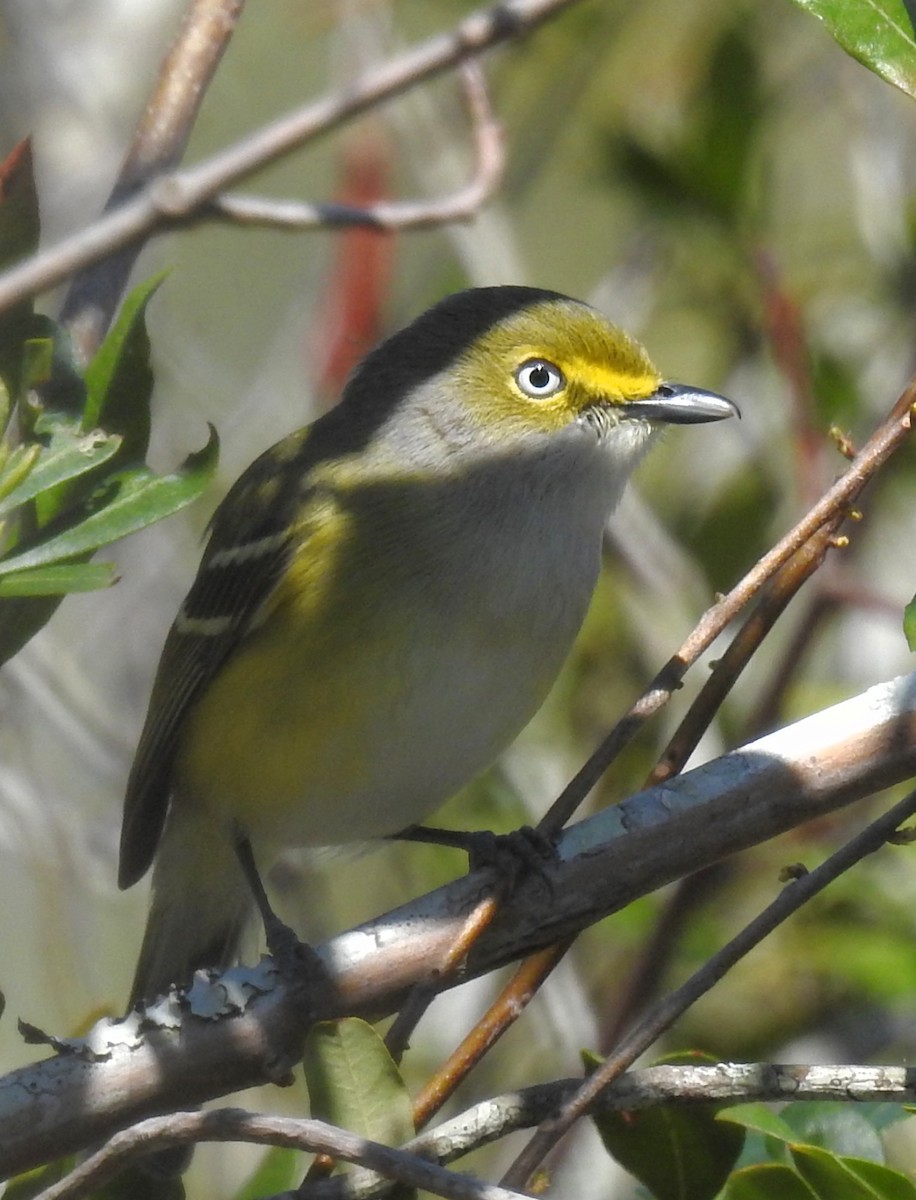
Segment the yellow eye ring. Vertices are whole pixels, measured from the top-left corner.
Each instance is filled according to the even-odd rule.
[[[562,371],[555,365],[547,360],[537,358],[527,360],[519,366],[515,373],[515,380],[522,393],[532,399],[544,399],[553,397],[565,388],[566,380]]]

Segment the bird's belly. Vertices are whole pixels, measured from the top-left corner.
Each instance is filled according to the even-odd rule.
[[[540,707],[562,664],[583,617],[590,590],[562,602],[493,624],[478,612],[426,614],[424,620],[399,623],[386,616],[354,624],[348,644],[330,643],[313,629],[297,637],[275,620],[268,635],[259,636],[226,667],[200,703],[191,721],[201,718],[212,728],[205,709],[210,703],[227,718],[217,743],[192,736],[178,765],[180,794],[192,796],[245,828],[253,838],[289,845],[333,845],[391,834],[424,818],[491,763]],[[233,709],[218,692],[237,698]]]

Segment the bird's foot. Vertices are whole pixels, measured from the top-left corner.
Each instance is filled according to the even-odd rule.
[[[270,904],[256,865],[250,841],[245,833],[238,830],[235,843],[236,854],[257,906],[265,933],[267,948],[282,978],[287,984],[303,990],[315,1011],[319,1011],[321,998],[330,986],[330,978],[326,965],[311,945],[301,940],[292,928],[279,918]]]
[[[533,827],[523,826],[506,834],[498,834],[488,831],[456,831],[420,826],[411,826],[397,834],[392,836],[392,840],[404,840],[446,846],[463,850],[468,854],[469,871],[488,868],[496,872],[509,894],[513,893],[523,880],[535,875],[552,891],[553,886],[548,869],[556,860],[557,854],[555,843],[550,837]]]
[[[288,984],[320,990],[329,982],[329,976],[325,963],[311,944],[300,939],[294,930],[270,910],[269,914],[262,914],[267,948],[281,976]]]

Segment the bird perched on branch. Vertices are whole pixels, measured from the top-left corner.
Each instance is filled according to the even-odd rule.
[[[248,846],[264,869],[285,846],[333,845],[391,835],[422,819],[490,764],[538,710],[560,669],[584,618],[598,576],[604,527],[629,477],[664,425],[714,421],[736,414],[735,405],[714,393],[664,381],[640,345],[584,303],[540,289],[508,286],[468,290],[448,297],[371,352],[353,374],[336,408],[259,456],[234,485],[214,516],[199,572],[166,640],[125,798],[119,883],[128,888],[155,862],[152,903],[131,997],[134,1004],[187,981],[196,968],[230,963],[253,902],[237,849]]]

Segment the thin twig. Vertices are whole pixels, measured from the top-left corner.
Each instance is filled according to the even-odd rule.
[[[54,286],[77,271],[122,248],[144,241],[154,231],[190,224],[205,217],[215,196],[295,149],[389,99],[501,43],[529,32],[577,1],[573,0],[505,0],[497,7],[473,13],[448,32],[433,37],[397,57],[370,70],[346,87],[283,116],[197,165],[159,177],[139,193],[86,228],[0,275],[0,313],[16,302]]]
[[[422,1128],[454,1093],[473,1068],[520,1016],[545,980],[572,944],[572,938],[558,945],[550,947],[525,959],[508,984],[463,1040],[439,1067],[415,1098],[413,1105],[413,1117],[416,1128]]]
[[[154,91],[139,123],[119,175],[104,211],[111,212],[142,189],[150,180],[180,162],[203,98],[237,25],[245,0],[191,0],[178,35],[162,64]],[[82,361],[89,361],[100,342],[120,301],[130,271],[142,245],[138,239],[118,253],[96,262],[74,278],[62,307],[61,320],[69,326]]]
[[[503,1177],[504,1186],[523,1188],[544,1157],[580,1117],[586,1113],[606,1086],[620,1075],[644,1052],[691,1006],[770,933],[843,873],[888,842],[904,822],[916,813],[916,794],[914,790],[813,870],[791,881],[774,901],[680,987],[659,1002],[580,1088],[576,1095],[557,1115],[543,1124]]]
[[[791,600],[822,565],[834,543],[835,531],[845,518],[842,512],[816,533],[776,573],[751,612],[716,663],[646,780],[645,786],[661,783],[681,772],[722,703]],[[653,983],[661,978],[664,960],[675,946],[675,932],[683,927],[688,916],[709,893],[712,879],[722,880],[722,864],[716,864],[681,881],[659,917],[656,929],[634,963],[629,984],[624,987],[614,1018],[614,1039],[627,1027],[650,996]]]
[[[540,830],[556,835],[575,808],[646,719],[665,703],[685,671],[738,611],[774,576],[768,596],[746,623],[704,686],[649,782],[660,782],[681,769],[719,703],[787,603],[823,560],[850,501],[905,438],[910,428],[910,409],[916,389],[912,382],[885,422],[874,434],[847,472],[795,528],[786,535],[724,599],[707,612],[690,637],[578,773],[540,823]],[[568,951],[571,940],[542,950],[521,965],[495,1001],[436,1072],[414,1104],[417,1123],[428,1119],[448,1098],[477,1063],[521,1015],[531,998]]]
[[[387,1048],[396,1061],[400,1061],[414,1029],[431,1002],[439,992],[452,981],[457,972],[462,968],[470,951],[489,927],[499,910],[499,904],[495,896],[491,895],[483,898],[469,914],[460,932],[449,947],[448,953],[436,973],[435,978],[414,989],[392,1025],[385,1039]],[[416,1126],[421,1124],[415,1110],[414,1117]]]
[[[240,1109],[227,1108],[202,1112],[181,1112],[150,1118],[113,1136],[105,1146],[79,1165],[66,1178],[42,1192],[37,1200],[74,1200],[120,1172],[128,1162],[158,1150],[205,1141],[230,1141],[279,1146],[305,1151],[322,1151],[368,1168],[390,1179],[455,1200],[520,1200],[518,1193],[477,1181],[435,1165],[402,1150],[397,1150],[314,1119],[265,1116]]]
[[[475,61],[462,64],[463,91],[472,125],[475,155],[473,175],[463,187],[447,196],[428,200],[381,202],[363,207],[336,203],[308,203],[222,193],[213,199],[209,214],[241,225],[254,225],[289,231],[359,227],[368,227],[388,232],[432,227],[447,223],[472,220],[500,184],[505,160],[502,130],[491,109],[483,73]]]
[[[747,618],[713,668],[646,781],[645,787],[662,782],[680,772],[695,749],[721,704],[792,599],[819,568],[834,545],[836,531],[846,516],[840,509],[825,525],[814,533],[774,574],[755,609]]]
[[[866,443],[849,468],[796,525],[745,576],[731,591],[705,613],[691,634],[631,708],[612,730],[566,788],[539,824],[541,831],[553,836],[562,828],[620,752],[648,719],[661,709],[680,684],[687,670],[776,571],[796,553],[820,529],[841,515],[875,473],[906,440],[911,430],[913,405],[916,401],[916,380],[912,380],[894,406],[889,416]]]
[[[596,1103],[596,1111],[639,1111],[662,1104],[741,1103],[756,1101],[824,1100],[908,1104],[916,1103],[916,1086],[911,1069],[899,1066],[831,1065],[803,1065],[768,1063],[722,1063],[714,1065],[698,1064],[660,1065],[627,1072],[607,1087]],[[565,1078],[490,1097],[410,1140],[399,1151],[443,1167],[489,1144],[539,1124],[571,1098],[581,1085],[581,1078]],[[212,1111],[213,1126],[220,1126],[226,1140],[251,1140],[263,1144],[284,1144],[299,1149],[312,1145],[315,1121],[244,1113],[239,1110],[225,1109]],[[382,1193],[377,1172],[363,1171],[310,1188],[309,1195],[322,1200],[366,1200]],[[191,1132],[186,1118],[200,1115],[179,1113],[172,1117],[155,1118],[118,1136],[128,1144],[153,1135],[158,1147],[170,1123]],[[61,1193],[59,1185],[40,1194],[39,1200],[62,1200],[75,1192],[78,1182],[84,1189],[101,1182],[98,1157],[90,1172],[65,1180],[71,1191]],[[331,1136],[340,1137],[333,1127],[324,1126]],[[253,1137],[244,1139],[239,1130],[248,1130]],[[302,1135],[299,1141],[293,1140],[297,1129]]]

